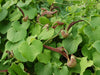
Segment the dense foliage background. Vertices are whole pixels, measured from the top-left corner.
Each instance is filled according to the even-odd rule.
[[[0,75],[99,75],[100,73],[100,0],[0,0]],[[58,50],[62,47],[64,48],[66,54],[69,55],[69,60],[71,60],[70,57],[72,57],[72,53],[75,57],[74,59],[77,61],[72,62],[71,64],[72,66],[74,62],[78,63],[73,67],[71,67],[67,64],[66,66],[66,63],[68,63],[68,58],[64,57],[65,56],[58,53],[60,52],[55,52],[50,50],[50,47]],[[45,13],[47,14],[43,15],[45,11],[48,11],[53,14],[51,14]],[[68,36],[64,38],[64,34],[68,34]],[[68,31],[67,30],[70,25],[70,27]],[[81,22],[76,22],[79,21],[82,20]],[[66,53],[68,50],[68,54]],[[49,48],[45,47],[48,46]],[[22,9],[23,13],[21,11]],[[22,19],[24,18],[25,20]]]

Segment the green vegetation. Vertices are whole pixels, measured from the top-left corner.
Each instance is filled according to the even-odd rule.
[[[99,75],[100,73],[100,0],[0,0],[0,75]]]

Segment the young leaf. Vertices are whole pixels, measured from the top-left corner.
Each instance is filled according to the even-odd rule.
[[[39,21],[40,23],[46,25],[44,24],[49,24],[50,23],[49,19],[44,16],[43,16],[39,18]]]
[[[80,64],[81,70],[80,75],[84,75],[82,74],[84,73],[86,68],[91,67],[93,65],[93,61],[89,60],[90,61],[87,61],[87,57],[83,57],[80,62]]]

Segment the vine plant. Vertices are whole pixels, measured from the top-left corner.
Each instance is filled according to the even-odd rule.
[[[10,1],[11,0],[7,1],[0,1],[0,3],[2,2],[2,4],[0,4],[0,14],[1,15],[0,22],[0,47],[2,43],[5,48],[0,48],[0,54],[2,54],[2,56],[0,60],[0,72],[1,74],[10,75],[75,75],[73,74],[78,75],[78,74],[83,75],[87,74],[89,75],[90,73],[96,75],[100,72],[100,67],[98,63],[100,62],[96,59],[99,55],[100,56],[99,52],[100,52],[99,48],[100,42],[100,36],[98,35],[100,30],[100,26],[97,26],[100,24],[99,19],[100,21],[99,13],[97,13],[100,9],[96,8],[100,5],[98,3],[98,6],[94,5],[96,9],[95,11],[93,7],[87,9],[87,5],[92,4],[94,4],[83,1],[82,2],[78,1],[80,5],[71,5],[71,2],[64,0],[59,1],[47,0],[46,4],[45,1],[25,0],[23,3],[23,0],[16,0],[9,5]],[[65,8],[66,6],[67,15],[64,14],[65,10],[62,8]],[[7,27],[4,27],[5,29],[3,30],[3,24],[7,24]],[[87,14],[94,15],[93,17]],[[8,13],[12,13],[11,14],[7,16]],[[10,23],[5,23],[4,23],[5,21]],[[94,36],[96,32],[97,36]],[[92,13],[88,13],[87,11],[91,12]],[[69,4],[64,4],[64,2]],[[82,3],[87,3],[86,5]],[[2,14],[5,12],[4,16]],[[4,50],[5,51],[1,51],[1,49]],[[40,4],[36,4],[36,3],[40,3]],[[41,5],[43,2],[43,6]],[[4,65],[4,69],[2,69],[3,67]],[[89,21],[86,20],[89,19]],[[11,8],[12,5],[12,10]],[[93,12],[90,11],[92,10]]]

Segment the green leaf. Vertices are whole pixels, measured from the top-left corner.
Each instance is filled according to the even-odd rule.
[[[33,62],[39,53],[40,54],[42,51],[42,47],[43,49],[42,43],[38,40],[34,40],[31,45],[27,45],[29,44],[26,42],[25,42],[20,46],[18,50],[19,50],[19,51],[25,59],[26,59],[31,62]]]
[[[68,74],[69,72],[67,66],[63,66],[61,70],[60,71],[59,75],[70,75]]]
[[[84,29],[84,32],[88,37],[91,43],[92,42],[93,42],[97,40],[100,40],[100,32],[99,34],[100,30],[100,26],[96,27],[97,28],[92,28],[92,27],[88,25],[88,27],[87,25]]]
[[[54,70],[53,74],[56,75],[69,75],[69,72],[67,66],[63,66],[60,68],[56,68],[58,67],[54,65],[53,68],[54,69],[53,72]]]
[[[27,22],[23,22],[21,25],[19,21],[15,21],[12,23],[12,27],[17,30],[19,30],[23,29],[27,30],[30,24],[30,23],[29,19]]]
[[[49,19],[44,16],[43,16],[39,18],[39,21],[40,23],[46,25],[44,24],[49,24],[50,23]]]
[[[100,57],[100,53],[96,52],[94,52],[93,55],[93,62],[95,66],[100,67],[100,59],[99,61]]]
[[[8,11],[7,10],[3,8],[2,10],[1,8],[0,15],[0,21],[4,20],[6,17],[8,13]]]
[[[13,50],[13,51],[18,49],[18,47],[23,43],[23,39],[22,41],[15,43],[11,43],[13,42],[7,41],[7,43],[5,45],[5,50],[3,54],[1,59],[5,59],[5,58],[7,55],[6,51],[8,50],[9,51]]]
[[[7,9],[11,7],[13,5],[17,3],[17,0],[9,0],[2,6]]]
[[[17,50],[13,50],[14,56],[18,61],[25,62],[28,60],[24,58],[21,53]]]
[[[27,39],[27,41],[29,45],[35,40],[37,39],[34,39],[38,36],[29,36]]]
[[[54,29],[53,28],[47,29],[46,28],[44,29],[43,30],[38,37],[39,40],[46,40],[52,37],[54,33]]]
[[[95,75],[100,75],[100,70],[97,70]]]
[[[81,58],[80,64],[81,70],[80,75],[84,75],[82,74],[84,73],[86,68],[91,67],[93,65],[93,61],[89,60],[90,61],[87,61],[87,57],[82,57],[84,58]]]
[[[11,66],[8,70],[8,71],[10,74],[11,75],[27,75],[27,73],[21,68],[19,64],[18,65],[14,63],[13,62]]]
[[[32,0],[25,0],[25,4],[23,1],[20,1],[16,4],[20,7],[26,7],[30,4]]]
[[[47,0],[47,2],[51,5],[54,1],[55,0]]]
[[[10,66],[10,64],[2,64],[6,61],[0,61],[0,70],[4,70],[9,68]],[[0,74],[1,74],[1,73],[0,72]]]
[[[61,66],[62,64],[62,62],[60,60],[61,55],[59,53],[55,52],[51,52],[51,57],[52,55],[51,61],[52,63],[58,65],[56,66]]]
[[[70,13],[75,13],[78,8],[78,6],[77,5],[74,5],[70,6],[67,8]]]
[[[50,63],[51,55],[51,51],[50,51],[46,49],[43,50],[45,51],[37,56],[38,61],[45,64]]]
[[[70,53],[68,54],[72,54],[76,52],[79,44],[82,42],[82,39],[80,35],[75,36],[77,37],[70,36],[67,38],[63,40],[63,45],[65,49]]]
[[[93,48],[89,50],[88,45],[89,44],[85,44],[82,49],[81,51],[84,57],[85,56],[89,58],[87,59],[92,59],[92,53],[95,52],[95,49]]]
[[[92,17],[91,22],[90,22],[92,27],[95,27],[100,25],[100,17]]]
[[[52,75],[52,67],[51,63],[49,63],[46,65],[40,63],[36,63],[35,66],[35,71],[37,75]]]
[[[0,32],[3,34],[7,33],[7,32],[11,26],[11,23],[6,23],[4,22],[6,21],[0,23]]]
[[[93,46],[100,54],[100,40],[96,41],[95,41],[93,45]]]
[[[59,3],[63,3],[63,0],[55,0],[55,2]]]
[[[27,33],[25,29],[18,30],[18,31],[13,28],[10,28],[7,33],[7,38],[8,40],[13,42],[17,42],[24,39],[25,38]]]
[[[36,23],[38,24],[33,25],[30,27],[30,31],[31,35],[34,35],[32,36],[37,35],[38,36],[41,31],[41,27],[40,24]]]
[[[100,8],[100,3],[97,3],[96,8],[97,6],[97,10],[100,10],[99,6]]]
[[[32,7],[28,7],[27,9],[23,9],[22,7],[22,9],[25,14],[25,16],[28,16],[30,20],[31,19],[34,19],[37,14],[37,9]]]
[[[9,20],[12,21],[18,21],[21,17],[22,16],[21,12],[17,9],[15,10],[14,11],[12,14],[9,14]]]
[[[85,70],[84,74],[82,75],[91,75],[91,71],[89,70]]]
[[[19,22],[20,21],[16,21],[12,23],[12,27],[8,30],[7,35],[7,39],[12,42],[17,42],[21,40],[25,39],[27,33],[26,30],[26,28],[27,30],[30,24],[30,22],[29,21],[25,22],[24,21],[21,25]]]

